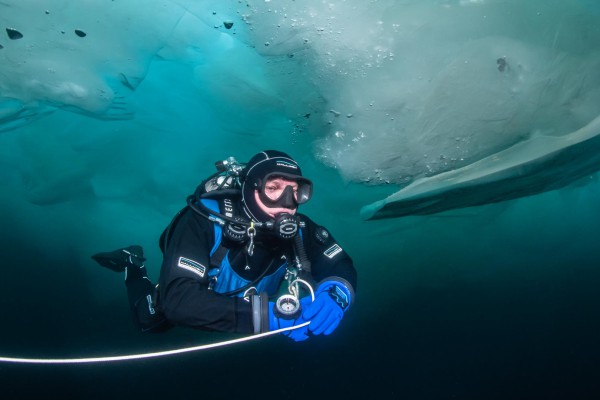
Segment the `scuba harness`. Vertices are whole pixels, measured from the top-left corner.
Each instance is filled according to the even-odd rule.
[[[295,318],[300,311],[300,290],[298,282],[312,281],[311,274],[311,265],[306,253],[300,228],[304,228],[307,224],[298,216],[286,213],[277,214],[274,218],[261,223],[241,216],[237,209],[236,205],[241,197],[241,188],[240,175],[245,165],[237,162],[232,156],[227,159],[214,163],[217,171],[199,184],[194,193],[186,198],[187,205],[177,213],[161,237],[160,248],[165,251],[172,230],[180,218],[188,208],[197,214],[207,219],[220,227],[221,235],[231,242],[245,245],[245,253],[251,257],[254,252],[256,233],[268,234],[290,244],[285,255],[286,263],[285,279],[288,284],[288,293],[279,297],[276,302],[276,309],[282,318]],[[243,292],[245,296],[267,273],[271,269],[272,261],[259,276],[242,287],[221,294],[228,296],[237,295]],[[211,253],[210,262],[211,268],[218,269],[229,250],[221,240],[217,249]]]

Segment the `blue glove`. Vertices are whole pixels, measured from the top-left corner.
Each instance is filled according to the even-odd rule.
[[[307,321],[311,321],[308,330],[313,334],[317,335],[322,334],[329,335],[336,329],[343,317],[344,313],[349,307],[352,297],[353,291],[342,282],[334,280],[329,280],[320,284],[315,293],[315,301],[303,308],[302,318]]]
[[[270,331],[298,325],[308,321],[301,315],[295,319],[287,319],[279,317],[274,313],[275,307],[275,302],[268,302],[269,312],[269,327]],[[282,332],[281,334],[289,337],[295,341],[303,341],[309,338],[308,331],[308,325],[303,327]],[[301,309],[308,307],[311,302],[311,297],[306,297],[300,300]]]

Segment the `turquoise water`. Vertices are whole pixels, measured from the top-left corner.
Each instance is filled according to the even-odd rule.
[[[44,74],[18,75],[19,70],[1,66],[0,116],[7,116],[0,137],[0,248],[4,256],[0,270],[2,317],[0,356],[59,358],[129,354],[211,343],[235,337],[180,329],[161,335],[141,335],[131,323],[122,278],[94,265],[90,254],[135,243],[144,245],[151,277],[157,279],[160,265],[159,234],[202,178],[213,172],[213,162],[233,155],[243,162],[260,149],[277,148],[293,154],[315,185],[314,198],[301,210],[328,228],[353,258],[359,274],[357,303],[333,335],[296,344],[279,337],[171,358],[85,366],[35,366],[0,364],[2,398],[18,398],[50,393],[66,398],[204,397],[209,398],[356,398],[357,392],[373,398],[442,399],[596,399],[600,394],[598,379],[600,313],[597,228],[600,224],[600,184],[595,173],[563,189],[501,203],[455,210],[432,216],[363,221],[359,209],[398,190],[409,165],[414,176],[421,174],[423,152],[452,153],[443,137],[421,137],[399,122],[410,120],[413,102],[397,103],[387,88],[400,92],[387,64],[379,67],[384,80],[342,51],[346,46],[327,48],[317,35],[308,37],[312,47],[298,49],[272,32],[271,49],[253,53],[236,46],[225,58],[220,55],[229,45],[210,37],[185,48],[187,55],[155,54],[150,36],[140,49],[133,28],[125,35],[118,24],[114,30],[133,63],[123,62],[120,47],[99,60],[91,58],[95,48],[50,47],[58,76],[62,65],[83,66],[91,75],[77,82],[75,67],[64,73],[76,82],[91,83],[90,76],[115,79],[115,64],[138,86],[133,91],[118,83],[133,118],[108,120],[88,110],[76,109],[64,98],[49,100],[33,88],[21,93],[39,94],[37,108],[19,97],[37,119],[11,119],[14,102],[1,100],[17,94],[16,85]],[[557,46],[587,66],[594,65],[597,28],[586,23],[598,16],[595,2],[575,2],[583,24],[575,31],[567,14],[563,26],[549,23],[566,8],[562,2],[535,3],[477,2],[465,7],[514,7],[511,21],[496,17],[494,33],[502,32],[502,20],[527,45]],[[473,135],[451,143],[465,143],[458,153],[486,155],[525,137],[528,129],[563,135],[598,114],[595,91],[599,74],[578,70],[591,87],[585,95],[569,97],[567,112],[551,100],[529,113],[515,114],[516,130],[507,129],[502,138]],[[407,57],[394,57],[403,65],[418,55],[439,53],[438,66],[451,51],[433,39],[439,11],[411,8],[414,21],[429,15]],[[211,12],[194,21],[210,22],[205,32],[222,32],[234,38],[252,38],[236,12],[227,15],[235,21],[236,35],[212,23],[227,8],[210,3]],[[258,12],[250,18],[261,41],[273,27],[262,3],[249,2]],[[1,23],[20,29],[26,39],[36,34],[3,4]],[[336,17],[361,15],[361,3],[333,2]],[[94,18],[69,16],[60,23],[73,21],[95,41]],[[547,23],[535,21],[537,35],[525,28],[529,9],[553,16]],[[367,96],[374,101],[375,114],[346,111]],[[464,45],[472,33],[465,19],[450,41]],[[464,90],[474,94],[496,88],[473,78]],[[0,31],[0,58],[23,42],[7,40]],[[314,69],[334,61],[348,66],[347,74]],[[399,12],[393,2],[372,2],[373,14],[389,6],[389,18]],[[365,36],[366,48],[382,43],[380,31]],[[386,158],[385,148],[403,149],[401,158]],[[463,2],[429,2],[454,11]],[[163,15],[164,31],[182,15]],[[290,50],[301,62],[291,68],[286,62]],[[344,36],[337,42],[360,43],[360,37]],[[354,20],[358,26],[369,25],[368,14]],[[59,7],[58,1],[47,6],[54,17]],[[23,2],[25,9],[39,11],[33,2]],[[438,108],[445,116],[462,110]],[[30,24],[44,27],[44,20],[32,18]],[[348,14],[341,4],[359,10]],[[496,124],[482,125],[497,133]],[[382,118],[387,110],[397,119]],[[436,162],[433,168],[453,168]],[[342,121],[329,110],[341,111]],[[425,95],[414,88],[413,98]],[[322,2],[310,2],[320,11]]]

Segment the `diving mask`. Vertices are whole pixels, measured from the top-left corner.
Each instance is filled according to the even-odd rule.
[[[265,176],[258,185],[259,197],[265,206],[272,208],[280,208],[295,209],[298,205],[306,203],[312,197],[312,183],[310,180],[293,175],[284,174],[277,172]]]

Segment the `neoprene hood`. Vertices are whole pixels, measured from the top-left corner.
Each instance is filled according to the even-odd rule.
[[[295,160],[285,153],[274,150],[266,150],[253,156],[246,165],[240,176],[242,183],[242,201],[249,216],[256,221],[263,222],[270,220],[272,218],[264,212],[256,202],[254,190],[260,190],[264,182],[264,178],[268,175],[276,175],[296,181],[306,182],[310,184],[309,180],[303,178],[301,170],[299,166]]]

